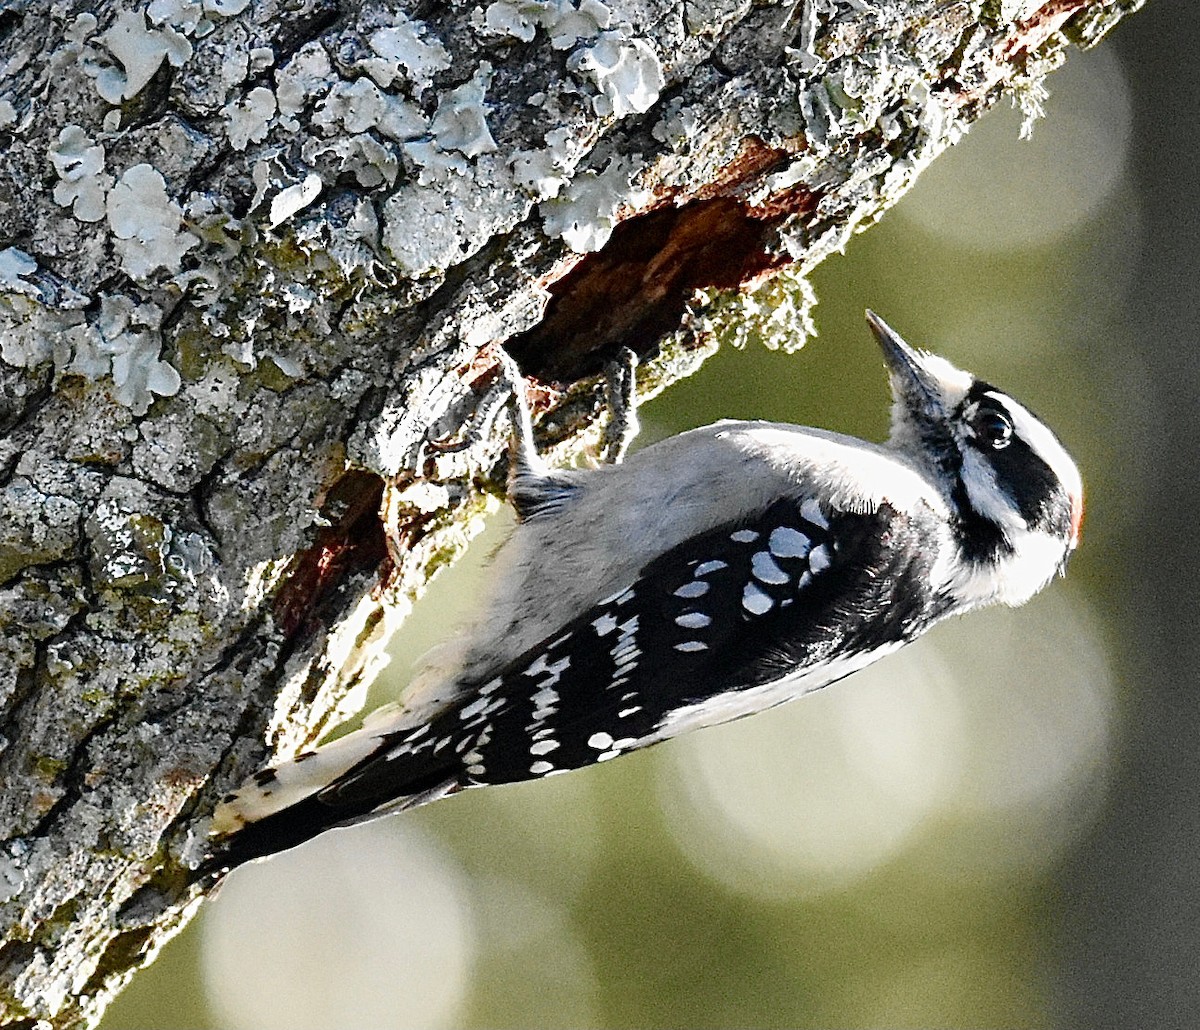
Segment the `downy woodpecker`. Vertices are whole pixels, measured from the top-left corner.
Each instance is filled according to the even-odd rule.
[[[889,370],[893,399],[891,438],[882,445],[786,423],[723,421],[651,445],[624,462],[589,470],[550,471],[536,455],[519,372],[513,381],[515,435],[509,493],[520,523],[495,558],[493,598],[451,666],[428,670],[401,704],[376,711],[357,732],[261,771],[222,801],[213,820],[213,853],[205,868],[218,871],[298,844],[327,829],[406,809],[469,788],[538,778],[602,762],[696,729],[755,713],[826,686],[899,649],[942,619],[996,602],[1019,606],[1049,582],[1078,544],[1083,508],[1081,475],[1053,432],[1013,398],[941,358],[913,349],[872,312],[866,314]]]

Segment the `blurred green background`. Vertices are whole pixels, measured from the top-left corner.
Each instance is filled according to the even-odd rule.
[[[910,197],[816,273],[818,338],[797,355],[728,350],[643,412],[646,440],[721,417],[766,417],[809,423],[879,439],[886,435],[886,376],[861,314],[870,305],[908,338],[1008,388],[1058,429],[1085,472],[1089,514],[1071,573],[1022,610],[988,612],[940,627],[920,644],[818,697],[564,778],[469,794],[399,818],[335,834],[238,874],[109,1010],[104,1030],[155,1028],[722,1027],[1180,1027],[1200,1024],[1200,784],[1195,567],[1199,286],[1200,92],[1195,53],[1200,7],[1191,0],[1153,0],[1094,52],[1073,55],[1051,79],[1047,118],[1020,144],[1018,113],[998,109],[926,173]],[[503,527],[499,516],[462,565],[439,580],[393,648],[394,661],[376,698],[401,687],[417,655],[449,635],[485,582],[484,560]]]

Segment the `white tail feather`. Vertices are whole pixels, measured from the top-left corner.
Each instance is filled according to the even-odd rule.
[[[223,799],[214,813],[210,833],[215,836],[227,835],[297,803],[326,787],[372,753],[379,746],[379,728],[363,728],[311,751],[303,752],[295,758],[269,767],[243,783],[235,792]]]

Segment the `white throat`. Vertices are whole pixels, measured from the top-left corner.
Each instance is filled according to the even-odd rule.
[[[1012,550],[988,561],[966,561],[955,566],[947,576],[944,588],[959,601],[964,611],[978,606],[997,602],[1012,606],[1024,604],[1053,578],[1064,558],[1064,543],[1059,535],[1026,529],[1022,521],[1020,528],[1006,529],[1005,535]]]

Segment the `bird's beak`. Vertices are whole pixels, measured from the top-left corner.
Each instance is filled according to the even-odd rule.
[[[928,419],[944,417],[945,393],[940,379],[927,368],[922,355],[912,347],[877,315],[868,309],[866,313],[867,322],[880,346],[890,374],[892,388],[897,400],[902,401],[910,413]]]

